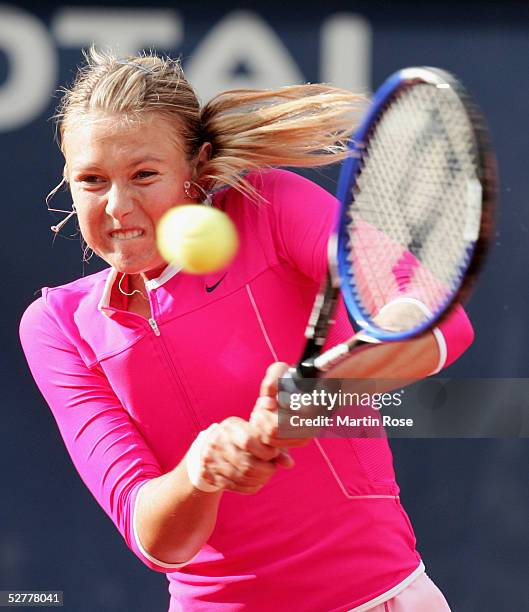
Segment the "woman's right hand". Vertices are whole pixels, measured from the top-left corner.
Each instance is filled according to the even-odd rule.
[[[261,441],[260,437],[248,422],[238,417],[229,417],[210,430],[200,452],[200,467],[197,475],[208,483],[221,489],[228,490],[244,494],[253,494],[259,491],[268,481],[276,471],[278,466],[290,467],[290,463],[283,460],[280,450],[265,444]]]

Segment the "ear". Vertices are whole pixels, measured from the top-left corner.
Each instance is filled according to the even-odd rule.
[[[202,169],[209,161],[211,157],[212,149],[212,145],[208,142],[204,142],[201,146],[196,158],[195,174],[198,178],[202,173]]]

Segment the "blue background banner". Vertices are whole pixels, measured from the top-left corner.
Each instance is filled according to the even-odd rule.
[[[0,504],[0,589],[64,590],[64,609],[75,612],[101,610],[153,611],[168,608],[165,577],[149,571],[129,552],[112,525],[80,481],[66,453],[52,417],[30,378],[17,338],[18,319],[42,286],[55,286],[102,268],[95,259],[83,265],[79,238],[71,224],[64,237],[53,240],[49,227],[59,219],[47,213],[44,197],[61,180],[62,158],[54,140],[53,114],[59,86],[69,84],[81,59],[81,48],[92,43],[118,45],[122,53],[150,47],[181,56],[188,75],[204,101],[220,90],[241,86],[273,87],[305,81],[325,81],[363,92],[376,88],[387,75],[404,66],[429,65],[451,70],[461,78],[486,114],[498,154],[501,177],[500,206],[493,250],[468,309],[477,337],[471,349],[443,375],[453,377],[528,377],[529,227],[527,153],[529,81],[529,4],[512,2],[385,3],[328,1],[315,6],[271,1],[242,6],[236,3],[157,2],[155,7],[136,2],[107,5],[24,3],[0,5],[0,150],[2,162],[3,238],[0,245],[3,268],[3,300],[0,365],[4,394],[1,423],[2,500]],[[528,609],[529,490],[528,485],[529,446],[525,440],[392,440],[403,501],[415,525],[419,548],[428,569],[456,611],[496,612]],[[337,171],[311,172],[310,176],[334,192]],[[68,193],[59,193],[53,200],[54,208],[70,208]]]

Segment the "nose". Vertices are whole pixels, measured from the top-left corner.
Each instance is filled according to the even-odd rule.
[[[116,219],[120,219],[131,213],[135,205],[129,191],[126,187],[117,184],[113,184],[107,193],[107,200],[105,208],[105,212],[110,216]]]

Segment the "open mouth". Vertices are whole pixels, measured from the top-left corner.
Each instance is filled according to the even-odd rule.
[[[145,234],[144,230],[115,230],[110,233],[110,235],[113,239],[122,240],[129,240],[141,237]]]

